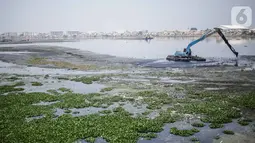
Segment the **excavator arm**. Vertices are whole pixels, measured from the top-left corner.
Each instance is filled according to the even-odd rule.
[[[203,36],[196,40],[191,42],[187,47],[186,50],[186,54],[190,56],[191,54],[191,49],[190,48],[194,45],[201,41],[202,41],[206,38],[213,34],[214,33],[216,32],[210,30],[203,35]]]
[[[214,30],[210,30],[207,32],[202,36],[198,39],[194,41],[193,41],[188,45],[186,49],[184,49],[184,52],[176,51],[175,56],[184,57],[192,56],[191,55],[191,47],[199,42],[204,40],[206,38],[212,35],[217,32],[221,37],[230,49],[236,56],[237,58],[238,56],[238,52],[236,52],[234,48],[230,45],[228,41],[225,37],[220,28],[214,28]]]
[[[217,32],[221,37],[230,49],[236,56],[237,58],[238,56],[238,52],[236,52],[234,48],[230,45],[228,41],[225,37],[220,28],[214,28],[216,32],[217,30]]]

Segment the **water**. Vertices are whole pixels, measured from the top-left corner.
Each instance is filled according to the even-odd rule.
[[[61,46],[73,48],[82,50],[89,51],[101,54],[113,55],[114,56],[134,58],[151,59],[165,59],[168,54],[174,54],[177,49],[181,51],[192,41],[196,38],[170,38],[168,39],[152,39],[149,43],[143,40],[103,40],[98,39],[94,40],[86,40],[78,42],[73,42],[51,43],[40,43],[26,44],[0,45],[0,47],[10,46],[25,45],[42,45]],[[193,54],[199,56],[208,58],[209,57],[232,58],[236,57],[234,55],[223,41],[219,38],[209,38],[193,46],[192,49]],[[239,55],[255,55],[255,40],[245,39],[230,39],[229,42],[239,53]]]
[[[209,124],[201,128],[196,128],[200,130],[200,132],[196,133],[192,136],[188,137],[177,136],[169,133],[171,127],[176,127],[179,129],[189,129],[193,128],[190,124],[184,121],[177,121],[177,122],[169,124],[167,124],[162,128],[164,129],[162,132],[158,133],[158,137],[151,140],[140,139],[138,142],[139,143],[164,143],[168,142],[178,143],[188,143],[192,142],[189,140],[193,137],[195,137],[199,139],[200,143],[204,143],[213,142],[214,137],[218,135],[223,136],[223,133],[221,133],[225,130],[231,130],[235,132],[235,134],[240,133],[240,134],[244,134],[246,132],[252,131],[251,130],[249,126],[243,126],[239,125],[236,121],[234,121],[230,123],[225,124],[223,128],[211,129],[210,130]]]
[[[206,62],[178,62],[170,61],[170,62],[166,60],[167,55],[173,55],[177,51],[183,51],[191,41],[195,40],[197,38],[174,38],[158,39],[154,39],[147,43],[145,40],[117,40],[105,39],[85,40],[78,42],[70,42],[48,43],[17,44],[0,45],[0,47],[12,46],[29,45],[38,45],[59,46],[72,48],[84,51],[89,51],[100,54],[112,55],[113,56],[140,59],[136,64],[143,67],[166,68],[164,67],[178,68],[193,67],[216,66],[222,65],[227,66],[231,66],[250,67],[254,66],[255,60],[255,39],[229,39],[229,43],[234,47],[237,52],[239,52],[239,56],[237,59],[235,56],[227,46],[224,41],[219,38],[215,38],[211,37],[197,44],[192,47],[192,54],[195,55],[206,58]]]

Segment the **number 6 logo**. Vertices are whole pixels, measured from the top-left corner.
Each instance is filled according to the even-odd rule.
[[[231,11],[231,21],[232,25],[238,25],[242,26],[247,27],[251,26],[252,22],[252,11],[250,7],[244,6],[235,6],[237,7],[233,7]]]

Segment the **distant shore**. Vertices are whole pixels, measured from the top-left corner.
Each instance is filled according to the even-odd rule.
[[[24,41],[12,41],[4,42],[0,42],[0,44],[22,44],[37,43],[45,43],[60,42],[76,42],[80,40],[76,39],[45,39],[47,40],[41,39],[43,40],[38,40]]]
[[[185,35],[167,36],[163,36],[145,37],[136,36],[122,37],[105,36],[91,37],[82,38],[70,39],[38,39],[26,40],[17,41],[19,40],[11,41],[0,42],[0,45],[7,44],[22,44],[39,43],[48,43],[65,42],[78,42],[82,40],[98,40],[102,39],[115,40],[141,40],[148,41],[156,39],[162,39],[179,38],[198,38],[202,36],[202,34],[200,35]],[[239,35],[232,35],[226,34],[227,39],[254,39],[255,37],[254,35],[249,35],[245,34]],[[219,35],[212,35],[211,38],[215,38],[219,37]]]

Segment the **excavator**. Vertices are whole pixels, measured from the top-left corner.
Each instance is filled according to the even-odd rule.
[[[196,56],[192,56],[192,54],[191,47],[201,41],[202,41],[208,37],[216,33],[218,33],[220,36],[224,41],[229,48],[235,55],[237,58],[238,56],[238,52],[236,52],[234,48],[230,45],[228,41],[222,32],[223,29],[219,27],[216,27],[216,28],[209,30],[203,35],[198,39],[194,41],[193,41],[189,44],[188,44],[187,48],[184,48],[183,52],[179,51],[176,51],[174,55],[168,55],[166,58],[166,60],[171,61],[183,61],[187,62],[192,61],[206,61],[206,59],[201,57]]]

